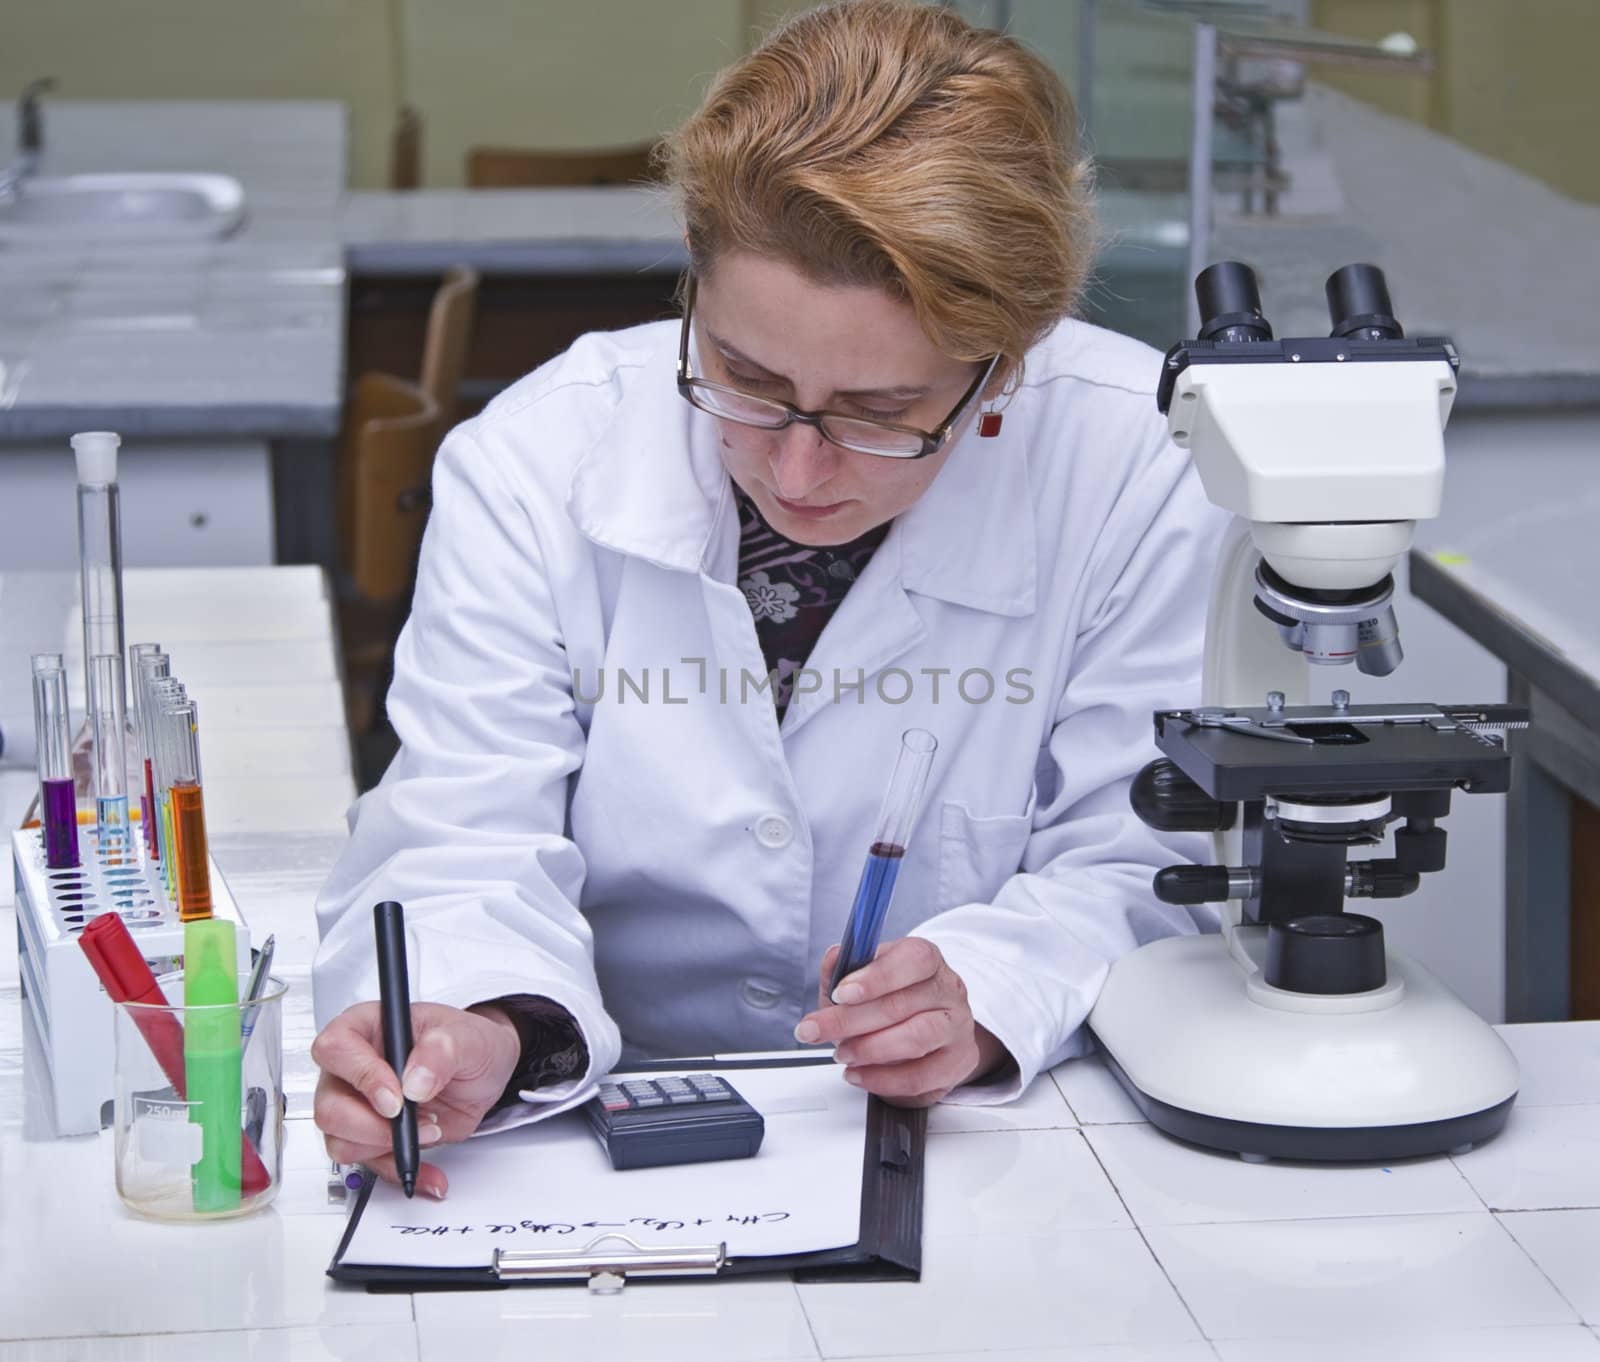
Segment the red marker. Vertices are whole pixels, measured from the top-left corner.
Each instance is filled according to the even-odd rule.
[[[186,1094],[183,1028],[170,1011],[159,1010],[168,1007],[168,1002],[119,914],[106,912],[90,921],[78,938],[85,955],[114,1003],[150,1004],[149,1008],[135,1008],[130,1012],[171,1086],[183,1098]],[[241,1193],[246,1198],[266,1190],[270,1183],[268,1172],[255,1148],[241,1130],[242,1156]]]

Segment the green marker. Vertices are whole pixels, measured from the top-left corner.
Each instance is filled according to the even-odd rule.
[[[242,1116],[240,1018],[237,978],[235,926],[231,920],[212,918],[185,923],[184,1001],[185,1005],[184,1051],[189,1119],[203,1130],[201,1159],[192,1166],[193,1207],[198,1212],[217,1212],[239,1207],[241,1196],[241,1140]]]

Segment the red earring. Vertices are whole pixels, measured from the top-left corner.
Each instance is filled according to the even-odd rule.
[[[1003,413],[993,410],[987,410],[980,413],[978,425],[978,434],[980,438],[992,438],[1000,435],[1003,419]]]

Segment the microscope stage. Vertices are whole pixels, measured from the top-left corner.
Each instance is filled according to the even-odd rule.
[[[1477,793],[1504,793],[1510,782],[1510,758],[1503,744],[1456,717],[1463,712],[1430,705],[1351,705],[1337,710],[1323,705],[1273,709],[1238,707],[1158,712],[1154,715],[1157,747],[1214,799],[1224,802],[1255,800],[1267,795],[1336,795],[1459,788]]]

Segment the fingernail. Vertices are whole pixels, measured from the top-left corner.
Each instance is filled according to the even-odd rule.
[[[439,1142],[442,1138],[442,1129],[437,1125],[424,1124],[419,1127],[419,1144],[428,1145]]]
[[[390,1089],[382,1088],[373,1096],[373,1105],[380,1115],[387,1119],[392,1119],[399,1115],[403,1105],[400,1096]]]
[[[832,1000],[835,1004],[848,1005],[862,1001],[863,989],[857,984],[847,981],[839,985],[832,995]]]
[[[408,1071],[404,1078],[403,1089],[406,1097],[413,1101],[424,1101],[433,1095],[436,1082],[434,1074],[426,1067],[416,1067]]]
[[[863,1080],[860,1074],[856,1070],[847,1068],[845,1071],[844,1076],[846,1082],[858,1087],[863,1086]]]
[[[815,1022],[808,1020],[803,1020],[795,1027],[794,1034],[797,1041],[808,1044],[816,1042],[820,1036],[820,1029]]]
[[[833,1057],[836,1063],[847,1066],[852,1062],[852,1052],[846,1047],[840,1046],[835,1049]]]
[[[445,1199],[445,1191],[440,1188],[434,1187],[430,1185],[424,1189],[428,1195],[434,1199],[441,1201]]]

